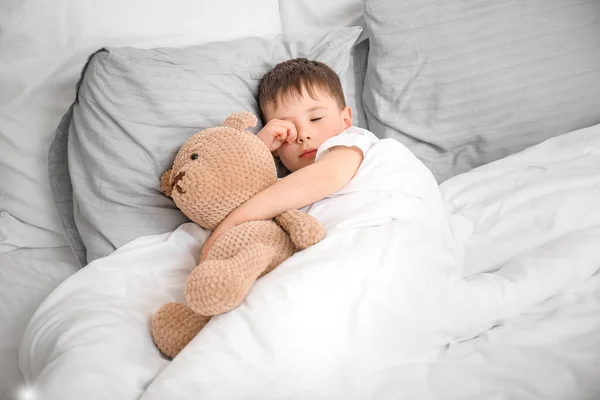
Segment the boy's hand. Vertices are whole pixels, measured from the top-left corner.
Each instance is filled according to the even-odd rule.
[[[295,125],[288,121],[274,119],[269,121],[257,135],[265,144],[271,152],[276,151],[284,142],[291,143],[297,139],[297,133]]]

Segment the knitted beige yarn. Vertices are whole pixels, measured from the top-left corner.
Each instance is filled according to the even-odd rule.
[[[325,233],[319,222],[308,214],[291,209],[272,220],[247,222],[227,231],[215,242],[205,260],[192,271],[186,282],[185,290],[186,304],[169,303],[160,308],[152,318],[152,336],[159,350],[168,357],[174,357],[188,344],[213,316],[232,310],[242,302],[255,281],[273,269],[299,249],[304,249],[322,240]],[[192,136],[180,149],[175,159],[173,167],[161,176],[161,188],[166,195],[171,196],[179,209],[190,219],[204,228],[212,230],[233,210],[251,197],[277,181],[276,167],[272,155],[262,141],[245,129],[256,124],[256,117],[247,111],[230,115],[221,126],[207,129]]]

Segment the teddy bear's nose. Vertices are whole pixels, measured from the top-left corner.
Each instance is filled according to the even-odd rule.
[[[182,179],[185,175],[185,171],[182,171],[178,173],[173,180],[172,183],[171,189],[173,190],[175,187],[179,193],[185,193],[185,189],[184,191],[178,184]]]

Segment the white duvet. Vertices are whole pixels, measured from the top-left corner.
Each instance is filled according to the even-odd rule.
[[[443,185],[444,198],[452,215],[453,241],[445,241],[421,223],[397,220],[383,225],[336,231],[319,244],[299,253],[257,282],[244,303],[232,312],[215,318],[171,363],[160,356],[149,335],[149,321],[153,312],[166,301],[182,301],[185,278],[196,263],[207,233],[193,224],[184,224],[172,233],[137,239],[70,277],[45,300],[30,322],[21,345],[20,366],[25,379],[43,399],[69,400],[74,399],[337,399],[444,398],[444,394],[433,396],[432,384],[439,389],[443,376],[432,382],[428,373],[431,359],[449,345],[472,338],[494,327],[505,325],[514,318],[594,280],[600,264],[600,129],[599,125],[558,137],[518,154],[451,179]],[[585,387],[586,395],[600,392],[599,387]],[[598,349],[590,365],[599,365]]]

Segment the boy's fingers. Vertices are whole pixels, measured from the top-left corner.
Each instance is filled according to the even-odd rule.
[[[290,143],[294,142],[297,138],[297,133],[294,126],[294,129],[288,131],[287,137],[286,139],[288,143]]]
[[[287,136],[287,131],[282,129],[283,130],[278,130],[276,133],[276,138],[281,141],[285,141]]]
[[[277,140],[284,142],[290,143],[296,140],[297,136],[296,126],[291,122],[283,120],[273,120],[268,123],[271,124],[272,136]]]
[[[279,125],[280,125],[286,128],[286,130],[294,130],[295,132],[295,126],[292,122],[284,120],[278,120]]]
[[[297,132],[295,124],[286,121],[287,123],[287,139],[288,143],[290,143],[296,140],[297,136]]]

